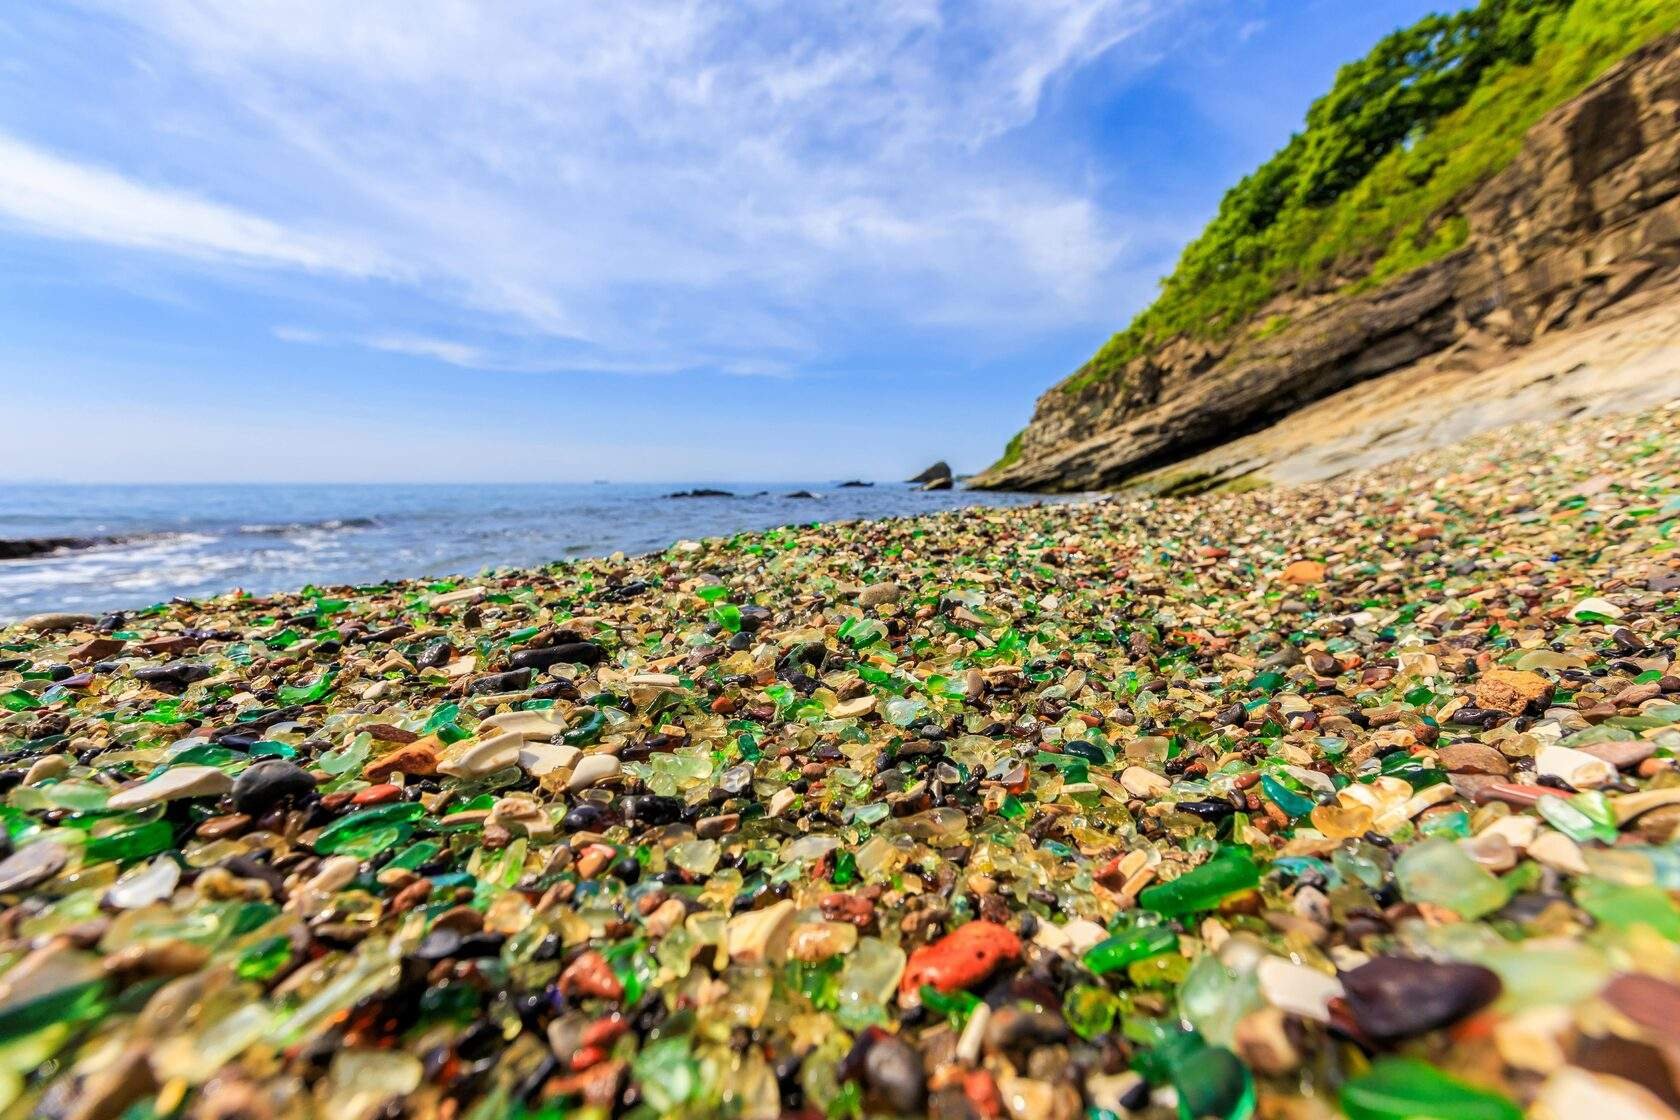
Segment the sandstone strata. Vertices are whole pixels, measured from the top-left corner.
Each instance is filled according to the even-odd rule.
[[[1667,36],[1638,51],[1534,126],[1514,163],[1476,190],[1460,208],[1470,233],[1463,248],[1374,290],[1354,295],[1296,294],[1261,308],[1252,323],[1287,321],[1290,326],[1259,340],[1252,328],[1215,344],[1182,339],[1128,364],[1122,374],[1072,392],[1057,385],[1040,398],[1015,462],[971,480],[976,487],[1069,491],[1110,486],[1242,436],[1348,386],[1429,361],[1488,366],[1538,338],[1585,324],[1674,285],[1680,274],[1680,36]]]

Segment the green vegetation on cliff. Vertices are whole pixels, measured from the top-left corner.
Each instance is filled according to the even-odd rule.
[[[1061,386],[1072,392],[1119,374],[1126,363],[1177,338],[1211,340],[1229,337],[1276,296],[1297,289],[1369,288],[1439,258],[1463,244],[1469,230],[1458,208],[1473,190],[1516,157],[1526,131],[1550,110],[1579,92],[1610,65],[1650,40],[1680,26],[1680,0],[1486,0],[1457,14],[1432,16],[1382,39],[1367,57],[1342,68],[1331,91],[1310,107],[1304,128],[1267,162],[1228,191],[1210,225],[1187,246],[1156,300]],[[1256,333],[1263,336],[1282,330],[1288,320],[1271,315]]]

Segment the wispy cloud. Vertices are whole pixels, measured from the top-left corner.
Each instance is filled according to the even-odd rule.
[[[447,337],[412,334],[335,334],[307,327],[282,324],[269,332],[278,340],[296,344],[327,347],[342,346],[425,359],[468,370],[501,373],[539,374],[552,373],[598,373],[628,375],[669,375],[704,368],[695,362],[601,358],[588,353],[525,355],[503,353]],[[787,363],[764,359],[739,359],[705,367],[729,376],[787,378],[796,372]]]
[[[39,234],[253,266],[291,268],[361,277],[397,275],[399,269],[376,249],[342,239],[291,230],[262,217],[178,190],[144,184],[102,167],[66,159],[0,133],[0,217]]]
[[[1121,224],[1080,182],[1068,183],[1007,148],[1008,137],[1037,116],[1049,87],[1141,35],[1186,0],[991,0],[740,4],[735,0],[628,0],[610,5],[454,0],[302,0],[279,6],[220,0],[127,0],[98,5],[149,99],[140,119],[169,119],[175,133],[149,162],[191,182],[223,185],[214,199],[12,141],[0,142],[0,212],[38,232],[220,261],[400,281],[424,296],[426,318],[466,325],[446,338],[384,305],[365,309],[355,333],[366,345],[469,368],[789,368],[851,344],[845,324],[968,330],[1003,337],[1109,319],[1126,282]],[[234,152],[242,174],[205,166]]]

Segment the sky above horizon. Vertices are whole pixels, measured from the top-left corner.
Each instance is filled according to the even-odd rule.
[[[1076,0],[845,3],[696,0],[565,5],[527,1],[116,0],[0,9],[0,479],[134,481],[794,480],[903,477],[942,457],[961,472],[982,469],[1029,417],[1034,400],[1137,312],[1228,187],[1284,142],[1340,65],[1446,0]]]

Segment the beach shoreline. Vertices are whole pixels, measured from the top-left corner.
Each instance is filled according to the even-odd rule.
[[[1680,999],[1670,944],[1680,936],[1671,843],[1680,830],[1680,615],[1680,405],[1634,414],[1510,428],[1321,484],[1170,499],[1146,495],[773,528],[472,576],[164,603],[111,615],[52,611],[0,629],[0,770],[7,793],[0,896],[0,1108],[116,1114],[166,1092],[200,1116],[226,1116],[259,1100],[296,1115],[373,1116],[396,1098],[411,1117],[522,1109],[524,1115],[1079,1115],[1244,1117],[1334,1095],[1347,1113],[1375,1117],[1395,1099],[1501,1117],[1647,1089],[1603,1076],[1605,1006],[1634,1024],[1618,1045],[1667,1045],[1648,1007]],[[1551,1068],[1525,1061],[1542,1009]]]

